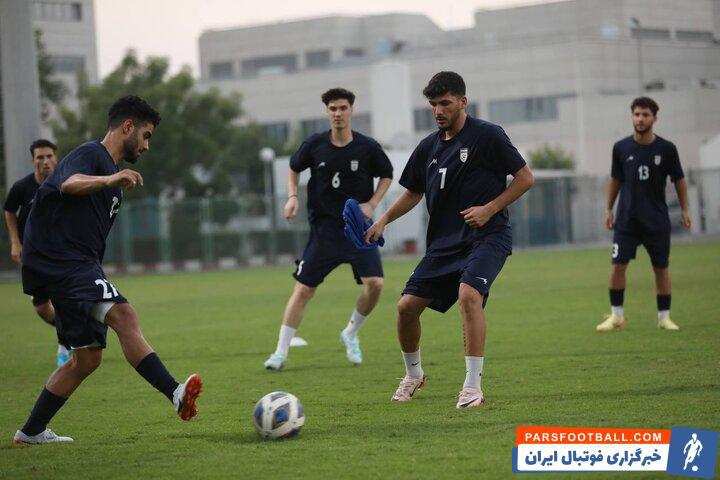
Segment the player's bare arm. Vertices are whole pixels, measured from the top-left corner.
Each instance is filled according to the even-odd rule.
[[[685,178],[682,178],[675,181],[675,187],[678,197],[679,202],[681,207],[681,223],[685,228],[690,229],[691,225],[691,217],[689,209],[688,201],[687,188],[687,182]]]
[[[21,241],[20,240],[18,230],[17,218],[15,214],[11,212],[5,211],[5,219],[8,227],[9,237],[11,244],[11,258],[14,262],[19,264],[21,259],[22,249]]]
[[[388,190],[392,182],[392,178],[381,178],[375,191],[372,197],[368,202],[360,204],[360,207],[363,213],[366,218],[371,218],[377,206],[384,196]]]
[[[283,211],[284,217],[287,221],[291,221],[296,217],[298,210],[298,194],[297,196],[299,178],[299,174],[290,168],[288,175],[287,188],[287,194],[288,198]]]
[[[365,242],[368,243],[378,240],[387,225],[397,219],[404,215],[414,208],[423,198],[423,194],[405,190],[393,204],[367,231],[365,235]]]
[[[610,176],[607,187],[606,198],[605,221],[605,225],[607,229],[612,230],[614,225],[613,207],[620,190],[621,184],[619,180]]]
[[[469,226],[476,228],[482,227],[489,221],[492,216],[501,211],[516,200],[531,188],[534,183],[534,176],[527,165],[513,174],[513,180],[505,191],[492,201],[484,205],[470,207],[460,212]]]
[[[130,169],[124,169],[112,175],[104,176],[94,176],[82,174],[74,174],[64,181],[61,187],[61,193],[80,196],[89,195],[105,188],[121,187],[129,189],[143,185],[143,179],[140,173]]]

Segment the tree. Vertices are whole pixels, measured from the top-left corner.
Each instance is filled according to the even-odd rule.
[[[34,32],[37,57],[37,65],[40,90],[41,110],[41,116],[43,121],[47,121],[51,111],[51,105],[60,106],[68,92],[67,88],[64,83],[60,80],[53,78],[54,68],[51,62],[50,57],[47,53],[42,36],[42,30],[36,29]]]
[[[572,170],[575,168],[575,160],[572,154],[566,151],[562,147],[545,144],[536,149],[528,151],[528,155],[530,166],[536,169],[549,169]]]
[[[240,94],[223,95],[216,89],[198,91],[188,67],[173,75],[168,74],[168,59],[150,56],[144,63],[139,62],[134,52],[129,51],[119,65],[98,85],[88,85],[86,81],[80,82],[78,93],[79,108],[77,112],[64,108],[60,108],[60,118],[52,124],[59,148],[63,152],[68,152],[82,142],[103,137],[107,128],[106,114],[111,104],[119,97],[130,94],[141,96],[160,112],[162,120],[150,143],[151,147],[134,166],[144,177],[146,187],[129,191],[131,196],[158,195],[162,192],[171,193],[181,192],[189,196],[200,196],[210,193],[219,194],[228,193],[233,185],[231,179],[245,177],[250,179],[244,190],[262,192],[262,166],[258,157],[260,148],[267,145],[281,150],[257,125],[241,125],[243,114]]]

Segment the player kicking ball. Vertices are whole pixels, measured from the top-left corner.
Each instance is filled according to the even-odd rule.
[[[136,95],[119,98],[111,107],[108,116],[108,130],[103,140],[87,142],[68,154],[38,190],[33,207],[27,222],[22,254],[22,272],[24,293],[50,299],[55,308],[55,324],[59,340],[74,352],[72,358],[51,375],[36,402],[25,424],[14,436],[14,444],[38,444],[74,441],[69,437],[57,435],[46,426],[84,380],[101,364],[108,326],[116,332],[125,357],[138,373],[171,401],[176,411],[183,420],[189,420],[197,414],[196,400],[202,389],[200,376],[193,374],[181,385],[173,378],[143,336],[136,311],[106,277],[101,267],[107,236],[120,209],[123,196],[122,189],[142,186],[143,180],[139,173],[130,169],[119,170],[118,166],[123,160],[134,164],[142,152],[149,149],[150,138],[160,121],[160,115],[147,103]]]
[[[310,136],[291,158],[288,179],[288,199],[284,209],[284,217],[290,222],[297,215],[298,207],[297,189],[300,172],[310,168],[310,179],[307,186],[310,235],[302,257],[293,275],[296,282],[285,309],[276,349],[264,363],[265,369],[278,371],[283,369],[287,359],[291,341],[303,318],[306,306],[325,277],[342,263],[350,263],[357,283],[364,286],[346,328],[340,333],[340,341],[344,345],[348,361],[355,365],[362,363],[362,355],[358,333],[379,300],[383,283],[383,273],[380,255],[377,249],[369,250],[357,249],[345,236],[342,214],[346,200],[353,198],[357,200],[365,217],[370,218],[392,182],[392,165],[379,144],[373,139],[351,129],[351,122],[355,95],[346,89],[334,88],[327,91],[321,96],[331,126],[330,130]],[[379,178],[378,186],[374,189],[374,178]]]
[[[683,226],[689,229],[691,225],[691,217],[688,205],[687,186],[676,146],[671,142],[654,134],[653,129],[659,107],[655,101],[647,97],[638,97],[631,103],[631,110],[634,133],[618,142],[613,146],[611,175],[607,190],[605,221],[606,227],[613,230],[612,264],[609,281],[609,290],[611,313],[604,321],[596,326],[596,332],[610,332],[625,327],[623,308],[627,266],[630,260],[635,258],[638,245],[644,245],[650,257],[655,276],[658,328],[675,331],[680,329],[670,318],[671,294],[671,283],[669,271],[670,237],[671,226],[665,196],[666,182],[668,175],[674,183],[681,209],[681,221]],[[613,206],[619,193],[620,197],[617,209],[617,219],[613,215]]]
[[[421,314],[427,307],[444,313],[459,299],[464,335],[466,377],[458,398],[456,408],[479,407],[485,401],[481,387],[486,333],[485,306],[491,287],[512,249],[512,235],[507,207],[532,187],[534,178],[530,170],[501,127],[479,119],[472,118],[466,114],[467,101],[465,84],[461,76],[453,72],[441,72],[433,76],[423,93],[428,100],[439,130],[423,139],[412,154],[399,181],[406,190],[378,221],[366,232],[366,241],[376,241],[390,223],[410,211],[425,196],[429,217],[426,242],[428,250],[408,280],[398,305],[398,336],[407,372],[392,397],[393,401],[404,402],[412,400],[415,394],[426,382],[420,356]],[[508,174],[514,177],[508,187],[506,180]]]

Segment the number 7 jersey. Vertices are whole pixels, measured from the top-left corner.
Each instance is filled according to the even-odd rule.
[[[620,182],[621,186],[614,230],[621,231],[631,230],[633,225],[639,224],[644,230],[651,232],[669,232],[671,228],[665,196],[666,181],[669,175],[673,182],[684,177],[677,150],[674,144],[657,135],[653,142],[645,145],[637,143],[631,135],[617,142],[613,147],[611,176]]]

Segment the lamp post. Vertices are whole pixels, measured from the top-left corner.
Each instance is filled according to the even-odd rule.
[[[259,153],[260,159],[264,165],[264,187],[266,199],[266,205],[268,213],[269,227],[269,237],[267,259],[269,264],[273,264],[276,262],[277,250],[277,234],[276,209],[276,203],[273,176],[273,164],[276,157],[275,151],[269,147],[263,147]]]
[[[643,66],[642,55],[641,30],[640,32],[641,23],[637,17],[631,17],[630,22],[631,30],[632,28],[636,29],[637,51],[638,84],[638,92],[641,96],[644,91]]]

